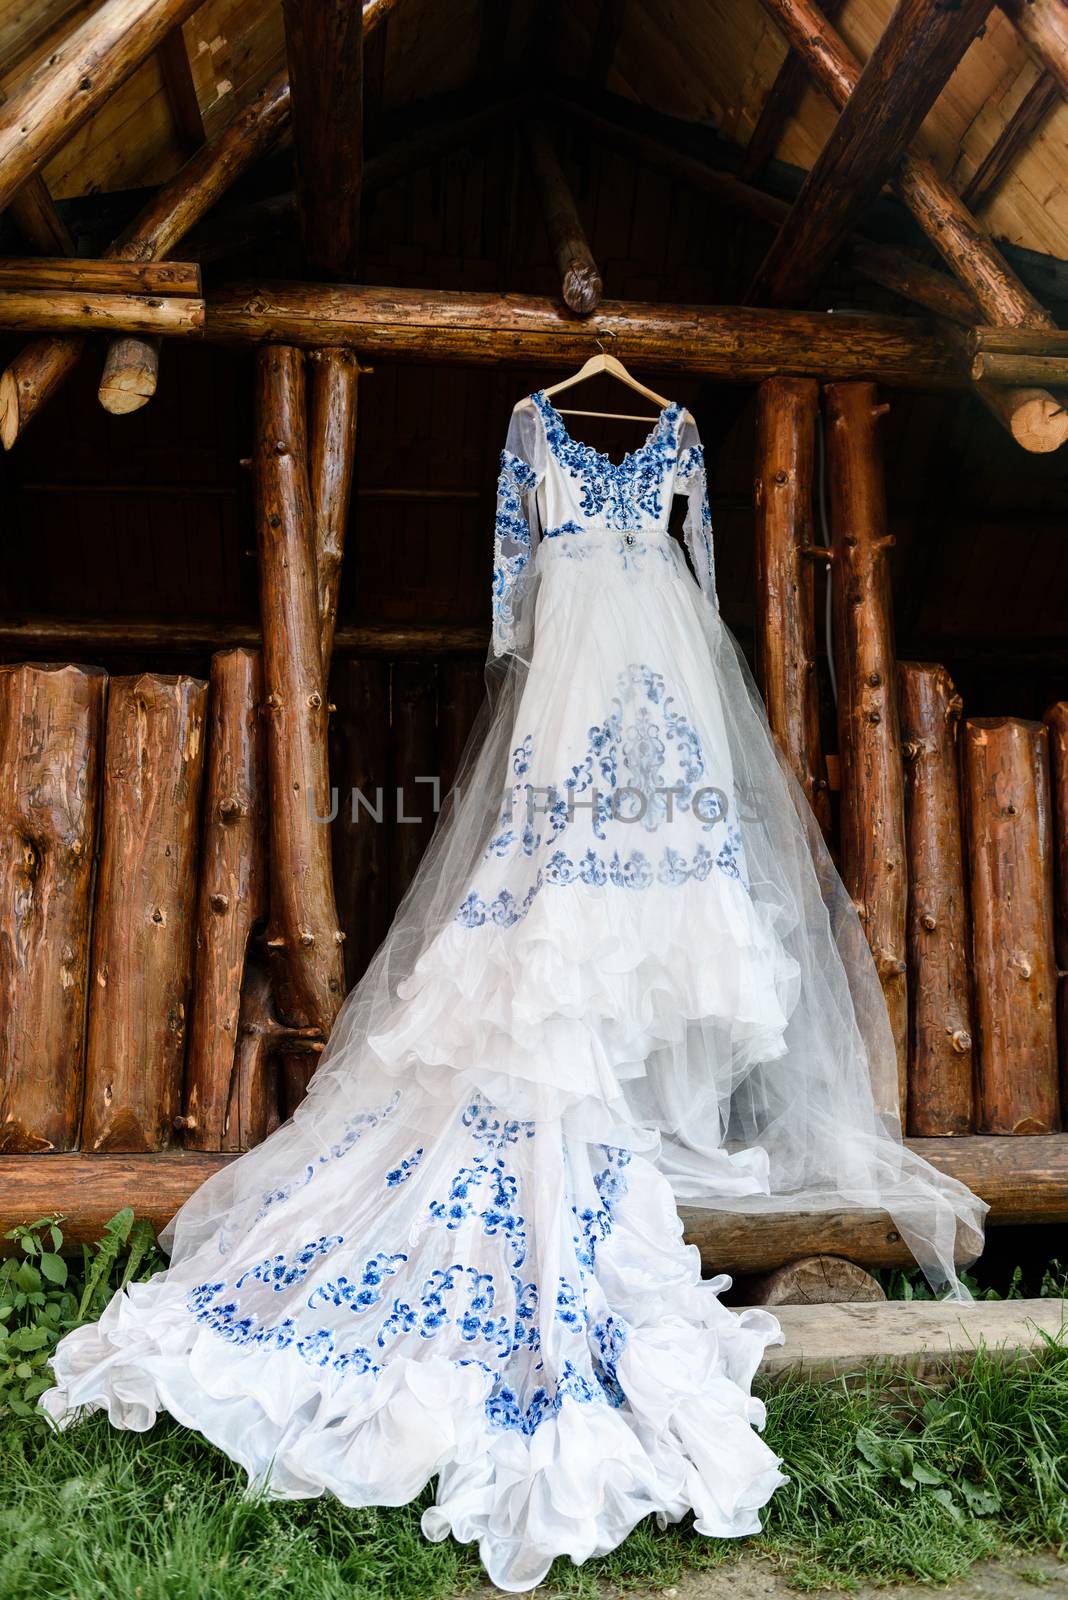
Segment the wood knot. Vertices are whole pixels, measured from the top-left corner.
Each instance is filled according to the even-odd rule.
[[[273,691],[267,696],[266,705],[272,709],[277,709],[281,708],[284,702],[282,697],[277,691]]]
[[[966,1053],[972,1049],[972,1039],[970,1034],[966,1029],[954,1029],[951,1035],[952,1048],[958,1053]]]
[[[281,517],[277,514],[273,514],[268,518],[270,527],[276,529],[281,526]]]
[[[299,937],[299,942],[302,947],[311,947],[315,941],[314,936],[310,931],[304,930]]]
[[[911,762],[918,760],[923,751],[923,745],[921,741],[916,739],[911,738],[904,741],[902,747],[902,752],[904,759]]]
[[[219,893],[209,895],[209,903],[211,910],[217,914],[224,914],[229,908],[229,899],[226,895]]]
[[[1029,960],[1022,956],[1018,956],[1009,961],[1010,970],[1016,972],[1019,977],[1025,981],[1031,978],[1033,969]]]
[[[867,682],[869,686],[874,687],[880,686],[882,682],[882,675],[877,671],[871,671],[867,677]]]
[[[334,937],[335,941],[338,945],[343,944],[347,937],[346,933],[339,929],[335,931]]]
[[[232,824],[239,820],[242,814],[242,807],[237,798],[231,796],[225,798],[219,802],[218,813],[221,822],[228,825]]]
[[[312,709],[319,709],[322,705],[322,696],[315,690],[308,698],[308,706]]]
[[[882,713],[878,710],[873,710],[868,713],[868,720],[870,724],[877,725],[881,723],[882,719]]]
[[[278,440],[273,444],[273,453],[279,456],[284,456],[289,453],[287,445],[284,441]]]
[[[929,912],[925,912],[921,918],[921,925],[928,931],[932,931],[938,926],[936,916]]]
[[[163,925],[165,918],[162,909],[157,906],[153,910],[151,916],[152,921],[158,925]]]
[[[778,485],[786,484],[789,480],[789,475],[785,470],[781,469],[774,474],[774,480]]]

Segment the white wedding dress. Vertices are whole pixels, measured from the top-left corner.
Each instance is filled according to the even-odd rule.
[[[490,1579],[508,1591],[533,1587],[560,1553],[578,1561],[613,1548],[649,1513],[719,1537],[749,1534],[782,1476],[749,1386],[766,1345],[782,1337],[769,1312],[727,1310],[682,1238],[675,1202],[741,1212],[884,1207],[934,1282],[959,1290],[953,1262],[980,1250],[982,1202],[901,1147],[894,1051],[880,988],[862,931],[803,796],[775,745],[742,657],[718,615],[702,450],[692,421],[670,405],[644,444],[618,463],[574,439],[543,393],[517,407],[501,468],[489,698],[423,864],[379,953],[344,1008],[306,1099],[288,1125],[202,1186],[168,1227],[169,1270],[116,1296],[100,1320],[61,1341],[43,1407],[62,1425],[87,1408],[105,1408],[115,1426],[146,1430],[162,1409],[216,1443],[269,1495],[297,1498],[329,1491],[351,1506],[406,1503],[436,1476],[436,1504],[422,1518],[427,1537],[477,1540]],[[685,501],[684,549],[668,529],[675,496]]]

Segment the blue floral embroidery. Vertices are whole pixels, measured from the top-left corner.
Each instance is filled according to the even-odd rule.
[[[303,1246],[292,1263],[281,1253],[268,1258],[246,1271],[236,1280],[235,1287],[239,1289],[251,1278],[271,1287],[276,1292],[280,1292],[300,1282],[306,1277],[310,1265],[319,1257],[324,1256],[344,1242],[342,1235],[320,1236]]]
[[[543,390],[531,397],[541,416],[549,449],[562,468],[580,485],[579,499],[584,515],[601,519],[607,528],[624,531],[640,527],[643,517],[661,518],[663,514],[662,492],[666,477],[676,460],[676,425],[682,409],[674,403],[663,410],[645,443],[616,463],[589,445],[571,438],[559,412],[552,406]]]
[[[418,1166],[424,1154],[424,1147],[419,1147],[408,1157],[403,1159],[398,1166],[386,1172],[385,1181],[387,1187],[397,1187],[406,1182],[412,1175]]]
[[[506,450],[501,453],[495,528],[495,553],[492,593],[493,639],[495,654],[501,654],[515,647],[515,607],[517,586],[530,560],[531,538],[523,497],[536,487],[537,478],[532,468],[518,457]]]

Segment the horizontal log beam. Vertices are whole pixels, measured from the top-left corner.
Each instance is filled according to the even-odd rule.
[[[110,96],[164,41],[169,33],[195,11],[201,0],[106,0],[56,46],[29,77],[13,89],[7,102],[0,109],[0,210],[73,134],[83,126]]]
[[[0,616],[0,651],[31,657],[78,653],[130,655],[211,652],[224,648],[256,647],[263,643],[259,624],[206,619],[194,620],[164,618],[153,620],[62,618],[15,618]],[[489,644],[489,628],[448,625],[377,625],[339,625],[335,635],[333,655],[392,657],[450,654],[484,654]]]
[[[203,299],[184,296],[161,297],[121,293],[82,292],[67,290],[7,290],[0,287],[0,329],[40,333],[90,332],[156,334],[170,336],[196,336],[202,334],[205,324]]]
[[[973,358],[970,370],[973,379],[1009,386],[1037,385],[1054,387],[1068,392],[1068,355],[1032,355],[1025,352],[1010,353],[1002,352],[978,351]]]
[[[70,1244],[93,1241],[116,1210],[130,1204],[158,1230],[194,1190],[231,1158],[223,1154],[162,1152],[145,1155],[60,1155],[0,1156],[0,1234],[20,1223],[58,1212],[67,1218],[63,1233]],[[874,1266],[907,1266],[911,1256],[887,1216],[874,1210],[801,1214],[719,1213],[682,1208],[687,1240],[700,1246],[710,1266],[735,1273],[765,1271],[804,1254],[831,1253]],[[991,1206],[988,1225],[1062,1223],[1068,1220],[1068,1134],[1017,1138],[988,1136],[909,1140],[910,1146],[945,1172],[971,1186]]]
[[[335,285],[268,283],[227,286],[208,299],[205,332],[210,341],[226,344],[286,343],[307,348],[352,347],[362,356],[486,365],[517,365],[533,363],[565,369],[593,353],[599,340],[620,358],[660,371],[742,382],[778,375],[872,379],[893,387],[924,390],[954,387],[965,381],[954,360],[920,320],[722,307],[681,307],[605,300],[591,317],[577,321],[557,301],[540,297]]]
[[[87,293],[198,297],[202,295],[201,271],[198,263],[121,261],[104,259],[30,257],[0,259],[0,291],[36,291],[65,290]]]
[[[860,215],[894,173],[906,149],[991,8],[992,0],[959,0],[954,8],[933,0],[899,0],[873,52],[861,72],[831,134],[807,176],[792,211],[758,271],[749,298],[755,304],[805,304]]]

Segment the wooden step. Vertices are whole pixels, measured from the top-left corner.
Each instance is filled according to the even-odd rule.
[[[979,1301],[969,1305],[925,1301],[779,1306],[773,1311],[783,1329],[785,1344],[768,1348],[760,1370],[762,1378],[778,1380],[790,1375],[821,1381],[859,1373],[884,1364],[926,1379],[968,1366],[980,1346],[1002,1358],[1043,1350],[1048,1338],[1068,1337],[1068,1301],[1051,1298],[1002,1301]]]

